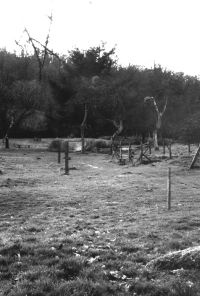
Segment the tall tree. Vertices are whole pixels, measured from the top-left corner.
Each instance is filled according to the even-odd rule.
[[[96,47],[91,48],[84,52],[77,49],[71,51],[68,58],[67,67],[66,67],[71,74],[74,78],[73,81],[75,89],[75,94],[74,94],[70,103],[78,105],[83,107],[84,111],[83,118],[80,124],[80,128],[82,141],[82,150],[84,153],[84,143],[85,131],[87,123],[88,116],[90,115],[91,111],[95,106],[97,102],[96,98],[98,93],[101,81],[106,76],[108,76],[111,70],[114,66],[116,62],[113,56],[115,52],[114,48],[107,52],[105,49],[103,45]]]

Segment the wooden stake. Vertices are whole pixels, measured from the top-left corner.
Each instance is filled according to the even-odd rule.
[[[171,208],[171,168],[168,168],[168,175],[167,190],[167,205],[169,211]]]
[[[143,155],[143,143],[141,141],[141,149],[140,162],[142,165]]]
[[[163,155],[165,155],[165,141],[163,139]]]
[[[188,153],[191,153],[191,150],[190,143],[188,143]]]
[[[62,162],[61,161],[61,144],[59,141],[58,150],[58,163]]]
[[[69,158],[69,144],[70,143],[66,142],[65,151],[65,175],[68,175],[69,173],[69,162],[68,164]]]
[[[172,159],[172,155],[171,146],[171,142],[169,145],[169,158]]]
[[[122,158],[122,151],[121,140],[120,142],[120,162]]]
[[[131,156],[131,144],[129,142],[128,155],[128,159],[130,162]]]
[[[81,136],[81,153],[84,153],[85,151],[85,143],[84,132],[82,129]]]
[[[9,149],[9,139],[7,135],[5,138],[5,148],[8,149]]]

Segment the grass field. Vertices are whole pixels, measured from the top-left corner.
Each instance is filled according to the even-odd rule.
[[[58,165],[56,153],[39,150],[46,147],[43,142],[33,149],[20,149],[0,150],[0,295],[19,296],[67,295],[85,296],[124,295],[175,296],[200,295],[199,264],[178,266],[174,265],[163,268],[149,268],[148,263],[152,260],[169,252],[194,246],[200,245],[200,205],[199,182],[200,170],[196,169],[189,171],[188,166],[191,159],[187,152],[187,147],[179,146],[173,146],[175,156],[171,160],[165,159],[161,162],[133,167],[129,165],[121,166],[111,161],[111,156],[104,154],[88,153],[84,155],[77,153],[71,153],[70,165],[71,169],[69,175],[64,175],[64,160],[62,154],[62,163]],[[167,174],[169,165],[172,170],[172,209],[167,211]]]

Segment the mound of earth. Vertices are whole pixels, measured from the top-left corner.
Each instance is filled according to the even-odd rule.
[[[192,247],[182,250],[171,252],[163,256],[161,256],[149,262],[146,267],[149,268],[155,268],[161,270],[174,270],[183,268],[184,269],[200,269],[200,246],[194,246],[196,247]]]

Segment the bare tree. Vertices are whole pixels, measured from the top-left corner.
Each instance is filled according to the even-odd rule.
[[[28,29],[25,26],[24,32],[28,37],[28,41],[26,42],[30,43],[33,49],[37,60],[38,66],[38,81],[41,82],[42,80],[43,71],[45,64],[46,58],[47,60],[48,55],[53,56],[54,56],[60,61],[58,62],[62,62],[62,60],[59,55],[52,50],[51,51],[48,47],[50,37],[50,33],[53,20],[53,19],[52,12],[50,16],[48,16],[49,22],[49,26],[48,31],[44,44],[36,39],[32,37]],[[15,41],[16,43],[22,50],[24,53],[24,46],[20,44],[20,42],[19,41]]]
[[[50,21],[49,26],[48,32],[46,38],[44,48],[43,46],[42,51],[38,46],[37,48],[36,43],[40,43],[38,41],[31,36],[27,28],[25,26],[24,32],[27,34],[28,38],[28,42],[31,43],[32,47],[33,47],[34,51],[38,64],[39,70],[38,75],[38,79],[41,83],[42,77],[42,73],[45,63],[46,58],[48,53],[47,48],[49,42],[50,34],[51,27],[53,19],[52,14],[52,12],[50,16],[48,16],[48,17]]]
[[[88,105],[91,103],[92,97],[97,89],[97,86],[99,82],[99,76],[97,75],[94,76],[92,76],[91,79],[87,79],[86,77],[82,77],[82,81],[81,96],[83,95],[83,97],[85,96],[85,98],[81,99],[84,103],[84,114],[82,122],[80,126],[81,134],[81,140],[82,146],[81,150],[83,154],[85,151],[85,130],[87,125],[88,109]],[[84,94],[85,92],[85,95]]]
[[[154,108],[156,112],[156,121],[155,128],[153,132],[153,136],[154,146],[155,150],[159,150],[158,139],[158,131],[160,130],[162,123],[162,118],[165,112],[167,107],[168,99],[169,98],[165,97],[165,104],[162,111],[159,111],[156,101],[157,100],[153,97],[148,96],[144,98],[144,102],[150,101],[153,102]]]

